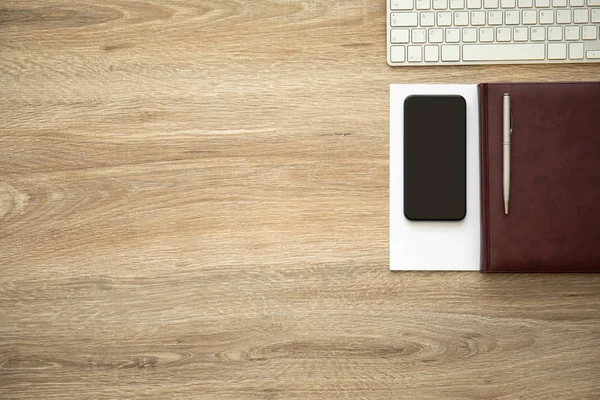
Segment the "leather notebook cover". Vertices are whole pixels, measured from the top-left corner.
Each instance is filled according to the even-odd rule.
[[[479,85],[482,237],[481,272],[600,272],[600,82],[586,83],[498,83]],[[503,190],[503,93],[509,93],[511,97],[512,125],[510,164],[510,202],[508,215],[504,215]]]

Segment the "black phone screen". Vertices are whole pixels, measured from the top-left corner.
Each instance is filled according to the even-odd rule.
[[[464,98],[458,95],[414,95],[406,98],[404,105],[404,215],[411,220],[447,220],[451,221],[462,220],[466,214],[466,104]]]

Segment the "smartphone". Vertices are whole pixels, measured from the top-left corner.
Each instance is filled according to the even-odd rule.
[[[404,104],[404,214],[407,219],[417,221],[459,221],[466,217],[466,102],[461,95],[413,95],[406,98]]]

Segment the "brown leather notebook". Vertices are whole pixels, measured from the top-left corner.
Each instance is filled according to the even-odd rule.
[[[479,84],[482,236],[481,272],[600,272],[600,82],[582,83],[497,83]],[[512,129],[510,153],[510,201],[508,216],[504,213],[503,190],[503,99],[504,93],[510,93],[512,116]]]

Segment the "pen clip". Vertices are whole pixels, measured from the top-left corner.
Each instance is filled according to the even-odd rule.
[[[510,134],[512,137],[513,129],[513,119],[512,106],[511,104],[510,113]]]

